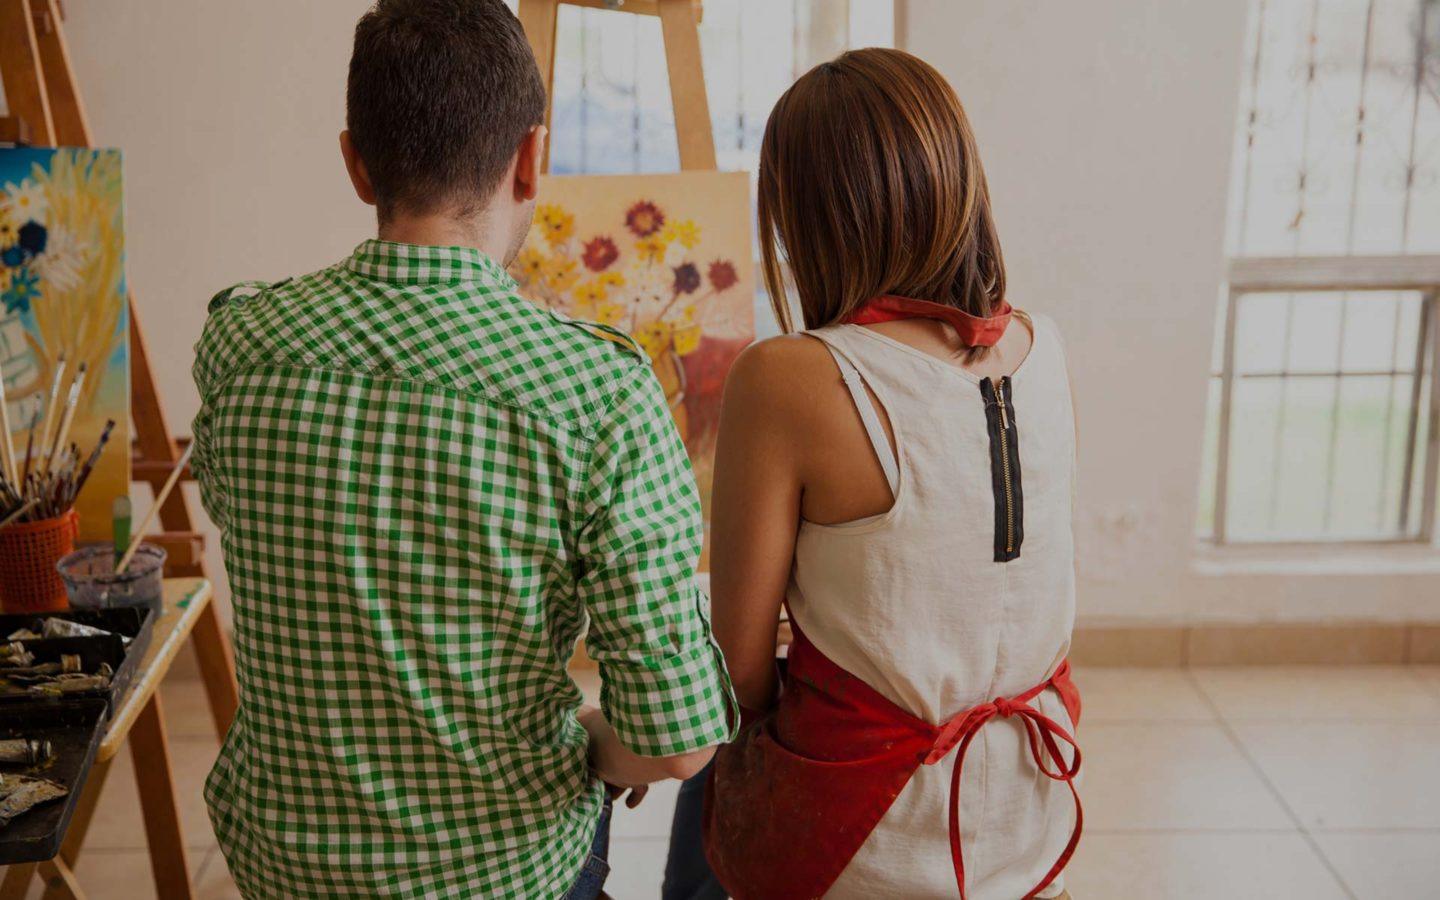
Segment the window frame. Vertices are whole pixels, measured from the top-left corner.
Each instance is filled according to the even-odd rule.
[[[1237,257],[1229,259],[1226,283],[1224,327],[1220,377],[1220,403],[1215,464],[1213,523],[1206,541],[1217,546],[1287,548],[1324,546],[1405,545],[1435,546],[1437,501],[1440,483],[1440,254],[1432,255],[1284,257]],[[1416,465],[1422,466],[1419,527],[1416,535],[1368,538],[1232,540],[1227,534],[1229,466],[1238,300],[1241,296],[1264,293],[1413,291],[1422,295],[1413,384],[1411,390],[1409,438],[1405,452],[1405,477],[1402,482],[1401,521],[1408,521]],[[1422,418],[1421,403],[1427,378],[1429,382],[1427,431],[1423,438],[1416,433]]]

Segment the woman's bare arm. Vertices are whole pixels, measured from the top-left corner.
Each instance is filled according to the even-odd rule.
[[[776,695],[775,660],[777,622],[792,563],[802,495],[802,482],[794,437],[803,423],[804,392],[795,387],[805,381],[796,367],[814,354],[808,338],[789,337],[766,341],[745,351],[732,367],[725,389],[715,467],[712,519],[711,584],[714,633],[724,653],[738,699],[747,708],[766,709]]]

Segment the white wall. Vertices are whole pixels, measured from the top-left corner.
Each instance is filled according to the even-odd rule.
[[[1082,429],[1082,614],[1088,619],[1440,618],[1440,582],[1429,559],[1413,574],[1384,574],[1375,561],[1352,562],[1350,574],[1203,575],[1195,573],[1192,532],[1208,359],[1221,266],[1221,236],[1231,130],[1238,87],[1245,0],[909,0],[897,39],[941,68],[956,85],[975,123],[985,154],[1017,302],[1053,314],[1069,337]],[[368,0],[67,0],[67,33],[97,141],[126,151],[129,270],[175,427],[186,431],[197,404],[188,371],[209,296],[228,283],[249,278],[274,279],[318,268],[342,257],[372,230],[370,212],[351,195],[336,149],[351,31]]]
[[[1247,0],[1085,0],[909,0],[903,6],[898,43],[935,64],[955,85],[977,131],[1004,245],[1014,303],[1050,313],[1065,331],[1076,389],[1081,441],[1080,528],[1081,613],[1086,620],[1440,619],[1440,579],[1433,556],[1413,561],[1382,555],[1344,559],[1310,554],[1284,561],[1198,563],[1193,527],[1215,310],[1222,273],[1223,227]]]
[[[322,267],[344,256],[374,230],[371,212],[353,196],[340,160],[336,136],[343,126],[345,79],[353,27],[369,0],[66,0],[66,34],[96,143],[124,150],[129,277],[173,429],[186,434],[198,405],[189,370],[210,297],[224,286],[245,279],[275,280]],[[218,537],[210,533],[211,571],[219,571]],[[192,512],[201,512],[192,493]]]

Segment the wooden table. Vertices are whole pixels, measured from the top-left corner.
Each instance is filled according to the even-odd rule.
[[[181,827],[159,687],[202,614],[209,608],[213,594],[211,584],[203,578],[166,579],[163,612],[155,625],[151,642],[136,673],[132,688],[114,712],[57,857],[49,861],[10,866],[0,887],[0,900],[23,900],[33,876],[38,873],[46,885],[44,900],[84,900],[85,895],[73,872],[113,759],[129,739],[157,894],[163,900],[194,897]]]

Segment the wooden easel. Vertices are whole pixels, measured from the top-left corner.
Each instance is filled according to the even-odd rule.
[[[675,120],[681,169],[687,171],[715,170],[717,166],[712,126],[704,78],[698,27],[703,13],[702,0],[519,0],[519,17],[533,50],[550,103],[547,108],[546,123],[548,129],[553,108],[553,84],[558,13],[561,4],[660,17]],[[549,156],[547,147],[546,170]]]
[[[49,146],[92,146],[91,133],[74,77],[63,32],[60,0],[0,0],[0,80],[4,86],[10,116],[0,118],[0,141]],[[132,391],[132,419],[135,431],[132,480],[148,482],[157,492],[180,457],[181,446],[170,429],[158,395],[132,292],[128,310]],[[223,738],[238,708],[238,694],[229,640],[213,604],[208,604],[196,620],[192,636],[217,734]],[[164,532],[148,538],[168,550],[166,576],[204,576],[203,537],[194,527],[182,491],[173,491],[158,513]],[[46,864],[47,899],[80,895],[64,849],[61,856]],[[87,785],[75,821],[89,821],[101,784]],[[157,696],[154,717],[163,744]]]

